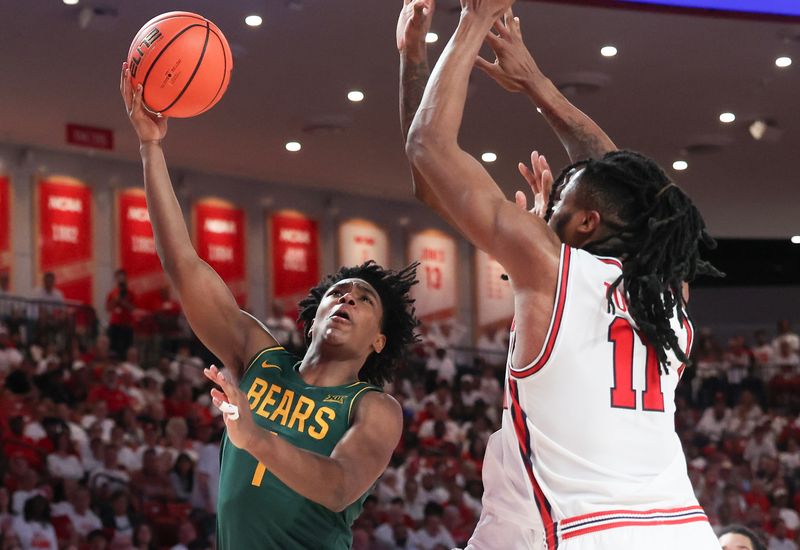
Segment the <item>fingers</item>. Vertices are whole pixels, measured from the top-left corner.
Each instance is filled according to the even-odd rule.
[[[130,114],[131,112],[132,97],[130,79],[130,70],[126,61],[123,65],[120,84],[120,89],[126,109],[126,113]]]
[[[515,191],[515,202],[518,206],[524,210],[527,210],[527,199],[525,195],[522,191]]]
[[[526,181],[535,195],[538,193],[538,187],[536,177],[527,166],[523,163],[518,163],[518,169],[520,173]]]
[[[493,77],[496,66],[495,64],[488,61],[480,56],[476,56],[475,65],[479,68],[483,70],[492,77]]]
[[[504,22],[500,20],[494,22],[493,27],[497,32],[500,37],[507,40],[511,37],[506,26]]]
[[[213,402],[214,400],[216,405],[218,406],[216,402],[229,402],[227,395],[223,392],[215,388],[210,391]]]

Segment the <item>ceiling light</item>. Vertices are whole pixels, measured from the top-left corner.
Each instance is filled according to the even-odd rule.
[[[245,18],[245,23],[249,26],[253,27],[257,27],[261,25],[262,23],[262,17],[258,15],[250,15]]]
[[[67,5],[77,5],[79,2],[79,0],[63,0],[63,3]]]
[[[285,147],[287,151],[294,152],[300,151],[302,147],[300,143],[295,141],[291,141],[287,143],[286,143]]]
[[[425,42],[429,44],[434,43],[438,41],[438,34],[437,34],[433,32],[428,32],[425,38]]]
[[[617,55],[618,51],[616,47],[612,46],[606,46],[601,49],[601,55],[605,57],[613,57]]]
[[[353,90],[349,92],[348,91],[347,98],[352,102],[362,102],[365,97],[364,93],[358,90]]]
[[[730,123],[734,122],[736,119],[736,115],[730,112],[725,112],[721,114],[720,113],[719,119],[721,122],[726,123]]]
[[[791,238],[791,242],[794,244],[800,244],[800,235],[796,235],[792,237]]]
[[[496,161],[497,160],[497,156],[495,153],[491,152],[486,152],[481,155],[481,157],[482,161],[486,163],[492,163]]]
[[[687,169],[688,168],[688,164],[686,161],[682,160],[677,160],[672,165],[674,170],[679,171],[683,171]]]
[[[783,56],[778,58],[775,61],[776,66],[780,68],[784,68],[789,67],[792,63],[792,59],[787,56]]]

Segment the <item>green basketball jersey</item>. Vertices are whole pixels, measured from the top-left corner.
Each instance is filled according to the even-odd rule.
[[[252,455],[235,447],[225,436],[222,443],[217,525],[218,548],[222,550],[299,549],[349,549],[352,541],[351,524],[361,511],[366,494],[342,512],[336,513],[299,495],[262,466]],[[253,417],[259,426],[276,433],[296,446],[325,456],[329,455],[350,426],[356,402],[368,392],[381,390],[364,382],[332,387],[309,386],[301,378],[297,370],[301,361],[281,347],[262,350],[250,363],[239,386],[247,395]]]

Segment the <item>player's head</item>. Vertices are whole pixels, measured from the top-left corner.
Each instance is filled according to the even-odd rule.
[[[416,341],[414,330],[418,323],[414,313],[410,289],[416,282],[416,263],[398,271],[384,269],[372,260],[358,266],[342,268],[334,274],[328,276],[318,285],[310,290],[308,296],[299,303],[300,312],[299,319],[303,324],[303,330],[306,346],[310,345],[313,338],[324,338],[326,343],[367,356],[359,374],[360,379],[379,386],[390,379],[394,369],[403,359],[408,345]]]
[[[756,533],[743,525],[733,524],[723,528],[719,535],[719,540],[722,550],[766,550],[766,545]]]
[[[683,305],[682,284],[693,280],[697,274],[721,275],[718,271],[700,257],[699,244],[714,248],[715,243],[706,230],[703,218],[688,196],[672,182],[663,170],[653,160],[632,151],[613,151],[598,159],[589,159],[572,164],[564,170],[555,182],[547,221],[565,244],[585,249],[594,254],[620,258],[623,262],[623,273],[609,289],[609,307],[613,310],[612,294],[622,282],[629,297],[631,314],[647,340],[656,348],[660,365],[667,366],[667,349],[672,349],[680,361],[688,361],[669,322],[677,304]],[[678,308],[680,320],[684,320],[682,308]]]

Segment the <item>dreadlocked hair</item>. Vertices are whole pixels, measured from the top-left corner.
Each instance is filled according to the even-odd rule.
[[[386,337],[386,343],[381,353],[372,353],[367,359],[359,372],[358,379],[380,387],[392,379],[395,369],[404,362],[410,344],[419,341],[414,329],[420,324],[415,316],[414,302],[409,293],[411,287],[418,282],[416,278],[416,268],[420,263],[416,262],[398,271],[385,269],[370,260],[358,266],[342,267],[335,273],[327,276],[315,287],[310,290],[306,298],[299,302],[299,314],[298,321],[302,323],[306,349],[312,341],[309,334],[311,326],[323,297],[330,287],[342,280],[355,278],[364,280],[376,290],[381,301],[383,312],[381,323],[381,331]]]
[[[574,163],[563,170],[554,184],[547,215],[548,219],[552,214],[554,202],[572,175],[582,170],[577,190],[582,207],[594,209],[601,213],[601,222],[608,230],[609,235],[583,248],[594,255],[618,257],[622,262],[622,273],[607,290],[608,311],[614,313],[613,293],[622,284],[627,295],[629,311],[645,340],[656,349],[660,373],[666,373],[668,365],[667,351],[671,350],[680,361],[688,364],[689,360],[669,322],[677,309],[678,321],[683,324],[688,314],[682,289],[684,282],[691,282],[698,275],[725,276],[708,262],[700,258],[699,243],[710,249],[716,248],[716,243],[706,230],[703,218],[688,196],[672,182],[663,170],[652,160],[636,152],[621,150],[607,153],[600,159],[587,159]]]

